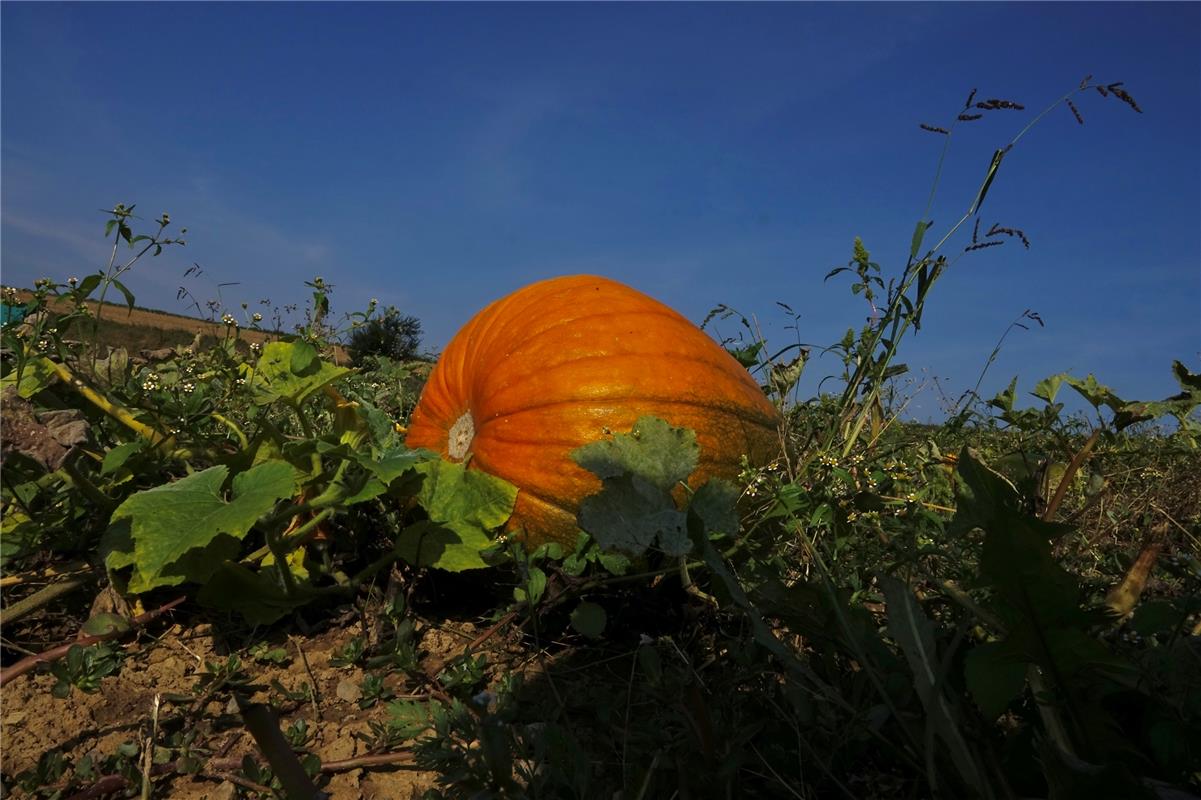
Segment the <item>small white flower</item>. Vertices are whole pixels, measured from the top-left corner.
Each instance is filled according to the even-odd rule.
[[[648,635],[643,632],[640,636],[639,641],[640,645],[644,646],[648,646],[654,644],[654,639]]]
[[[257,323],[262,321],[263,317],[261,313],[255,312],[252,316],[252,321]]]

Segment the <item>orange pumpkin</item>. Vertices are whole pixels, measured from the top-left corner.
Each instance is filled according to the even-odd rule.
[[[529,285],[485,307],[454,336],[431,373],[407,431],[407,446],[434,450],[446,458],[504,479],[520,489],[508,528],[532,546],[554,540],[573,547],[580,500],[602,488],[599,479],[570,459],[571,451],[614,432],[628,432],[640,416],[651,415],[696,431],[701,461],[688,482],[696,487],[710,477],[736,478],[744,453],[756,464],[771,459],[778,447],[778,413],[746,370],[711,338],[680,314],[638,291],[603,277],[581,275],[556,278]]]

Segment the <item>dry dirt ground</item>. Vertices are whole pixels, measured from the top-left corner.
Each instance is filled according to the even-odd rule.
[[[125,660],[118,674],[104,678],[99,691],[90,695],[73,687],[68,698],[59,699],[50,694],[56,679],[44,671],[27,673],[7,684],[0,697],[0,760],[7,779],[35,766],[44,753],[59,748],[75,762],[91,753],[96,761],[115,753],[121,744],[145,741],[151,729],[152,708],[156,695],[164,699],[159,715],[160,737],[185,725],[198,730],[197,753],[228,758],[258,753],[227,693],[206,703],[198,701],[197,684],[206,662],[224,662],[231,645],[212,624],[181,625],[161,622],[124,644]],[[268,641],[288,654],[285,664],[244,660],[244,668],[252,683],[252,703],[273,700],[281,706],[280,729],[303,719],[314,734],[305,748],[326,764],[369,755],[370,722],[387,718],[383,703],[362,710],[358,702],[364,670],[331,664],[331,660],[353,637],[365,635],[357,614],[348,611],[321,632],[307,636],[278,634]],[[434,775],[404,763],[349,769],[328,775],[322,789],[335,798],[415,798],[434,785]],[[241,797],[228,772],[203,770],[197,776],[163,776],[155,781],[154,797],[192,800]],[[471,622],[444,621],[420,626],[420,655],[425,664],[458,656],[478,632]],[[399,696],[423,697],[430,687],[407,683],[404,674],[396,673],[386,683]],[[305,693],[305,685],[317,687],[307,700],[281,700],[280,687],[292,693]],[[480,648],[502,660],[506,644],[498,638]],[[11,797],[33,796],[16,789]]]

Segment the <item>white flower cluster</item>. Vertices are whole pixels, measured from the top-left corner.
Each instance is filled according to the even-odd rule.
[[[159,389],[161,386],[161,380],[158,374],[152,372],[147,374],[143,381],[141,386],[144,391],[153,391]]]

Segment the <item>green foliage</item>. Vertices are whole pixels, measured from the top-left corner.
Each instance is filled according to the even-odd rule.
[[[502,526],[511,514],[516,497],[516,489],[503,481],[480,472],[466,469],[463,465],[439,460],[421,463],[415,471],[423,479],[416,498],[429,516],[428,520],[412,524],[400,534],[396,545],[397,551],[406,561],[417,566],[433,566],[454,572],[488,566],[480,554],[492,544],[489,531]]]
[[[602,490],[580,503],[579,524],[597,543],[602,551],[616,551],[629,556],[641,556],[652,548],[670,557],[685,556],[692,548],[687,529],[687,513],[678,509],[671,493],[697,468],[699,450],[694,432],[673,427],[657,417],[641,417],[629,433],[617,432],[612,437],[580,447],[572,453],[572,459],[602,479]],[[715,486],[699,490],[696,496],[701,499],[700,511],[729,528],[733,524],[731,492]]]
[[[107,644],[98,644],[88,646],[72,645],[65,658],[51,664],[51,672],[57,680],[51,691],[55,697],[64,698],[69,697],[71,688],[75,687],[86,693],[94,693],[99,690],[101,680],[119,670],[123,659],[120,651]]]
[[[271,342],[264,347],[261,356],[255,364],[242,364],[242,373],[254,394],[254,402],[259,405],[268,405],[281,400],[296,405],[303,402],[328,384],[347,374],[349,370],[320,360],[313,346],[303,342]]]
[[[352,330],[347,346],[357,366],[363,366],[371,357],[380,356],[396,361],[410,360],[417,357],[421,342],[421,323],[415,316],[401,314],[395,307],[388,307],[382,315],[370,319]]]
[[[223,499],[222,490],[228,479],[228,467],[216,466],[163,486],[137,493],[125,501],[112,515],[114,535],[106,563],[112,570],[133,565],[132,592],[146,591],[157,586],[178,584],[188,579],[201,583],[211,577],[213,564],[237,547],[217,537],[230,537],[241,541],[260,517],[273,508],[278,500],[291,496],[294,490],[295,478],[293,467],[284,461],[267,461],[233,477],[229,501]],[[207,553],[197,554],[185,564],[180,563],[194,550],[210,549]],[[131,551],[119,549],[125,536],[132,545]]]

